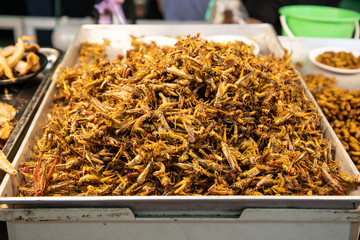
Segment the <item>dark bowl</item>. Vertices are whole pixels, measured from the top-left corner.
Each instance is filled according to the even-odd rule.
[[[33,78],[40,72],[44,69],[47,64],[48,61],[46,56],[41,53],[38,52],[34,53],[38,56],[39,56],[40,65],[40,69],[38,71],[29,73],[29,74],[24,75],[15,77],[14,79],[4,79],[0,80],[0,85],[9,85],[21,83]]]

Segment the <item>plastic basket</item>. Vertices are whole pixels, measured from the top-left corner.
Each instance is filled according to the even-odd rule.
[[[342,38],[350,38],[354,35],[357,39],[359,36],[359,24],[360,14],[354,11],[339,8],[322,6],[304,5],[291,5],[289,6],[281,7],[279,10],[283,34],[291,37],[295,36],[308,37],[319,37]]]

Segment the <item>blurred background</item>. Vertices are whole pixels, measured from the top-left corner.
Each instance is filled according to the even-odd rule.
[[[74,27],[83,24],[97,23],[99,15],[94,5],[102,1],[100,0],[13,0],[9,1],[2,1],[0,8],[0,46],[5,46],[16,42],[16,37],[24,34],[37,36],[39,45],[49,47],[53,47],[53,44],[51,40],[52,32],[65,25]],[[145,0],[132,1],[134,0],[128,0],[121,4],[129,23],[135,23],[136,13],[139,17],[143,15],[142,10]]]
[[[215,15],[211,16],[211,9],[216,8],[215,3],[227,2],[227,6],[235,6],[236,12],[232,9],[233,12],[227,10],[222,13],[222,18],[219,23],[233,23],[246,22],[251,23],[266,22],[272,24],[279,35],[282,26],[280,26],[278,8],[281,6],[292,4],[308,4],[332,6],[350,9],[360,12],[360,0],[242,0],[168,0],[110,0],[120,5],[124,13],[129,24],[166,24],[177,21],[190,23],[195,21],[204,23],[218,21]],[[64,42],[70,42],[80,24],[99,23],[99,13],[93,5],[103,2],[100,0],[12,0],[10,1],[2,1],[0,8],[0,46],[4,46],[15,43],[17,36],[24,35],[33,35],[37,37],[38,44],[43,47],[56,47],[66,51],[67,44]],[[106,12],[102,14],[112,14]]]

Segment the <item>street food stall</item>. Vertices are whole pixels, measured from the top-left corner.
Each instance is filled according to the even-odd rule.
[[[44,56],[43,67],[36,76],[24,79],[18,90],[12,80],[7,88],[13,94],[12,103],[17,112],[15,127],[2,150],[14,169],[6,174],[0,185],[0,220],[6,222],[9,239],[61,239],[65,238],[92,239],[106,238],[139,239],[239,238],[244,239],[358,239],[360,226],[360,190],[358,130],[360,95],[354,90],[360,90],[359,39],[278,36],[270,24],[174,24],[136,25],[82,25],[64,54],[54,48],[40,48],[39,53]]]

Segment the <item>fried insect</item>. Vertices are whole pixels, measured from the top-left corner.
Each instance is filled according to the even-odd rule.
[[[105,38],[102,44],[86,42],[82,43],[81,50],[80,48],[79,58],[80,62],[86,62],[92,59],[97,59],[95,58],[100,57],[102,58],[106,55],[106,51],[105,47],[109,45],[110,43],[110,41],[106,39]]]
[[[356,57],[350,52],[340,51],[338,52],[328,51],[321,54],[316,57],[316,61],[317,61],[323,64],[333,67],[347,69],[355,69],[360,68],[360,56]]]
[[[327,195],[348,194],[357,184],[352,177],[338,171],[339,164],[334,160],[329,142],[321,134],[320,117],[314,105],[306,96],[287,54],[280,58],[269,55],[259,57],[254,55],[250,47],[242,43],[222,43],[208,42],[197,35],[182,38],[172,47],[157,47],[155,43],[147,44],[134,40],[134,49],[111,61],[97,58],[92,62],[92,56],[103,53],[106,43],[93,45],[85,44],[81,54],[80,63],[77,67],[64,69],[57,80],[58,91],[54,97],[54,108],[48,116],[49,121],[44,128],[44,134],[38,139],[30,158],[27,162],[23,162],[20,170],[25,178],[19,189],[19,195],[26,196],[33,194],[51,196],[125,195],[307,195]],[[44,179],[39,188],[39,177],[52,174]],[[63,153],[53,169],[58,153]]]
[[[360,170],[360,141],[359,143],[360,135],[360,91],[356,90],[352,91],[345,89],[338,88],[335,84],[337,80],[335,78],[327,77],[321,74],[310,74],[304,77],[304,79],[332,127],[358,169]]]

